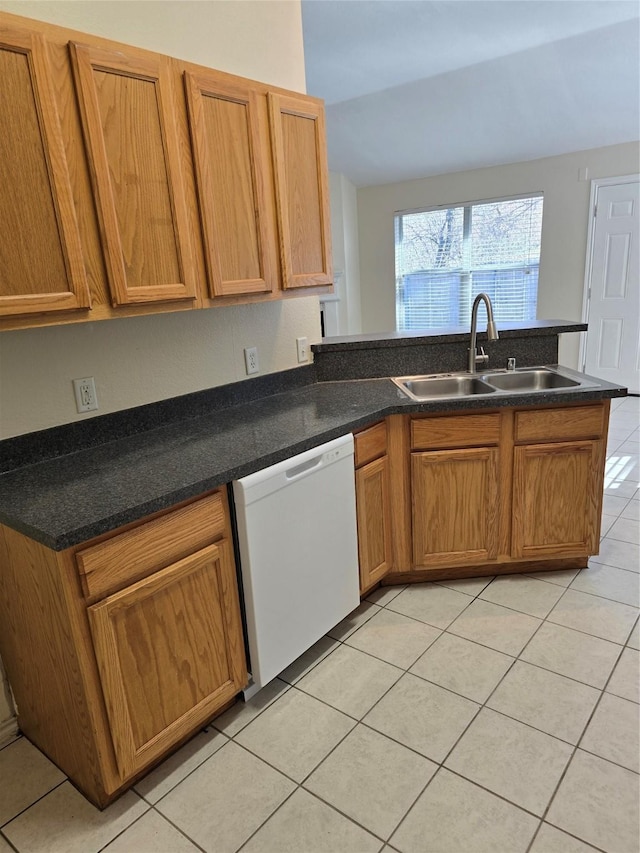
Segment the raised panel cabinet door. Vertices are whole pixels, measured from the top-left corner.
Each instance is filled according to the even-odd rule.
[[[589,440],[553,444],[527,445],[514,447],[512,543],[513,557],[579,556],[596,554],[598,547],[602,493],[602,467],[603,463],[602,442]]]
[[[269,109],[280,236],[281,263],[284,289],[332,284],[329,193],[324,112],[322,104],[313,99],[269,93]]]
[[[56,84],[45,41],[40,35],[0,24],[0,316],[26,315],[89,308],[91,303],[64,145],[53,88]]]
[[[185,84],[198,191],[199,206],[203,228],[210,297],[270,292],[277,286],[277,241],[273,209],[268,121],[266,99],[248,85],[230,83],[213,74],[184,72]]]
[[[498,480],[498,447],[412,453],[413,536],[414,561],[416,566],[433,567],[448,564],[479,563],[495,559],[498,554],[499,507]]]
[[[71,42],[69,46],[101,231],[110,292],[114,306],[196,298],[196,273],[192,254],[174,102],[176,96],[169,58],[139,53],[132,48],[125,52],[107,50]]]
[[[360,578],[360,590],[362,594],[381,579],[392,568],[392,556],[390,510],[390,493],[388,460],[386,456],[367,464],[356,471],[356,500]]]
[[[118,767],[123,780],[132,776],[209,718],[247,684],[244,648],[232,549],[228,540],[221,540],[88,608],[88,613]]]

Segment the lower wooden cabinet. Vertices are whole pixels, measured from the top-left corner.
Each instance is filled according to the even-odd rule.
[[[232,548],[227,539],[192,555],[90,607],[89,617],[117,762],[123,778],[131,776],[168,751],[177,740],[210,717],[237,693],[245,678],[244,659]]]
[[[499,453],[497,448],[465,448],[465,449],[412,453],[413,555],[415,565],[427,567],[456,563],[476,563],[495,559],[498,553],[498,512],[499,502],[498,479],[498,463]]]
[[[360,587],[362,594],[383,578],[391,568],[392,563],[388,458],[386,456],[369,463],[356,471],[356,485]]]
[[[591,441],[517,446],[514,450],[512,542],[512,555],[517,558],[542,558],[556,555],[560,549],[565,557],[596,554],[598,545],[602,480],[600,458],[602,454],[602,441]]]
[[[388,458],[392,473],[394,522],[393,535],[394,564],[392,570],[395,580],[435,579],[531,570],[559,567],[561,560],[572,567],[586,566],[588,557],[598,552],[609,401],[586,404],[425,416],[394,417],[393,440]]]
[[[85,545],[57,553],[9,528],[0,527],[0,549],[5,557],[0,575],[0,652],[17,702],[19,727],[97,805],[103,807],[142,774],[224,708],[248,682],[226,489],[221,489],[201,499]]]
[[[383,578],[391,569],[393,560],[392,547],[390,475],[387,451],[387,422],[381,422],[355,435],[356,497],[360,583],[360,593],[364,594]]]

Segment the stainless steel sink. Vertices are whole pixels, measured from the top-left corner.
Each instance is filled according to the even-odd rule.
[[[496,394],[500,397],[511,394],[540,392],[590,386],[594,384],[589,377],[580,377],[572,378],[554,369],[541,366],[533,368],[525,368],[513,371],[501,370],[479,374],[460,373],[397,377],[392,380],[408,397],[419,402],[444,399],[453,399]]]
[[[447,398],[455,398],[495,393],[496,389],[492,387],[478,377],[465,374],[463,375],[429,376],[400,377],[393,380],[405,394],[415,400],[422,401]]]
[[[487,383],[497,389],[505,391],[522,392],[529,392],[576,387],[582,383],[547,368],[535,368],[492,374],[483,374],[481,378],[483,382]]]

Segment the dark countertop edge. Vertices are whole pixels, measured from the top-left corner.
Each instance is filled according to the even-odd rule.
[[[331,337],[325,338],[319,343],[310,345],[313,353],[365,349],[388,348],[411,346],[427,346],[468,340],[470,333],[469,329],[461,327],[409,333],[405,332],[393,332]],[[512,324],[507,328],[498,328],[499,335],[504,338],[517,338],[543,336],[586,331],[588,327],[586,323],[560,320],[540,320]],[[479,334],[480,338],[484,338],[485,330],[481,322]]]
[[[296,455],[352,431],[374,423],[392,414],[440,413],[537,405],[546,406],[558,403],[587,402],[626,396],[626,389],[600,380],[598,387],[517,394],[511,393],[498,397],[467,397],[459,399],[416,402],[407,397],[381,408],[374,408],[354,419],[349,419],[330,429],[311,434],[292,444],[233,467],[223,468],[210,476],[146,502],[136,504],[117,514],[97,519],[89,525],[56,535],[46,530],[23,524],[20,520],[0,511],[0,522],[55,551],[62,551],[142,519],[151,514],[167,509],[183,501],[190,500],[239,478]],[[335,384],[362,381],[358,380],[346,380]]]

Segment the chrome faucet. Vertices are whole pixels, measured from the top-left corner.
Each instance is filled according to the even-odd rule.
[[[489,358],[481,346],[479,354],[476,347],[477,329],[477,318],[479,303],[484,300],[487,313],[487,334],[488,340],[493,341],[499,338],[498,332],[493,317],[493,308],[489,296],[484,293],[479,293],[475,298],[472,309],[471,324],[471,332],[470,347],[468,351],[468,373],[475,373],[477,364],[485,364]]]

